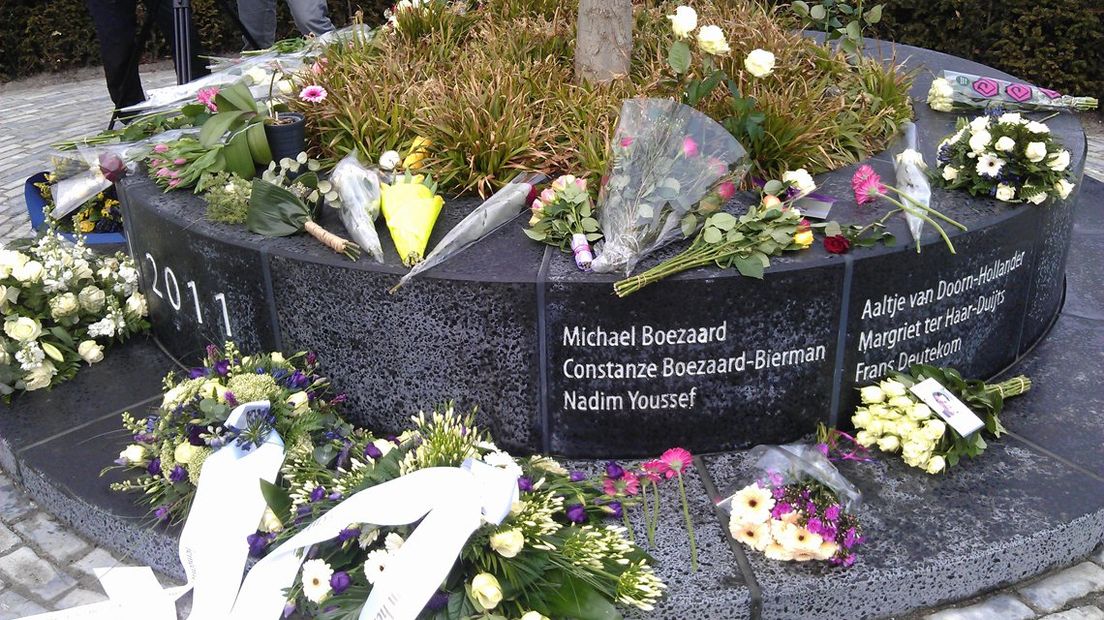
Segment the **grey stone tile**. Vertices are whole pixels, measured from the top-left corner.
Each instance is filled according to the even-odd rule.
[[[56,602],[53,606],[59,610],[68,609],[79,606],[97,603],[108,599],[106,595],[100,592],[82,588],[77,588],[67,594]]]
[[[926,616],[926,620],[1029,620],[1036,617],[1035,613],[1025,604],[1012,596],[1002,594],[967,607],[948,609]]]
[[[10,590],[0,593],[0,620],[5,620],[21,618],[28,615],[43,613],[49,610],[40,605],[27,599],[15,592]]]
[[[27,547],[22,547],[0,559],[0,572],[9,583],[17,584],[42,600],[48,601],[60,596],[76,585],[75,580],[59,570],[58,568],[37,555],[34,551]]]
[[[1087,605],[1048,615],[1039,620],[1104,620],[1104,612],[1097,606]]]
[[[1036,608],[1044,612],[1058,611],[1072,601],[1091,593],[1104,590],[1104,568],[1090,562],[1083,562],[1058,572],[1018,590],[1021,597]]]
[[[57,562],[66,563],[80,557],[86,553],[89,548],[89,544],[42,511],[14,525],[14,529],[28,541],[36,546]]]

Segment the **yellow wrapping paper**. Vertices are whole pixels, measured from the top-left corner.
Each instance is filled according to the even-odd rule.
[[[423,259],[428,241],[444,202],[443,198],[434,194],[433,190],[425,185],[423,175],[411,176],[407,175],[396,178],[392,184],[381,184],[381,210],[399,255],[405,265],[412,266]]]

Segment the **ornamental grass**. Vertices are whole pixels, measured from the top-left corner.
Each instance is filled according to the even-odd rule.
[[[666,54],[673,37],[667,15],[673,13],[676,3],[634,7],[635,23],[630,76],[608,85],[578,84],[573,71],[577,2],[541,0],[489,0],[464,12],[442,7],[400,20],[397,31],[381,30],[377,37],[329,47],[324,71],[309,78],[330,93],[320,104],[295,103],[308,117],[309,129],[325,157],[339,158],[356,149],[373,162],[386,150],[406,151],[417,135],[432,143],[424,163],[445,191],[489,194],[522,170],[586,176],[595,188],[606,167],[607,147],[623,99],[633,97],[678,98]],[[845,56],[787,29],[756,2],[741,0],[699,5],[699,24],[719,24],[733,49],[717,64],[738,83],[742,94],[756,98],[765,131],[758,139],[741,138],[755,164],[749,178],[778,178],[784,171],[803,167],[815,173],[855,163],[885,148],[901,122],[912,117],[908,91],[913,77],[896,66],[867,58],[852,66]],[[755,79],[742,66],[746,54],[757,47],[771,51],[778,57],[774,73]],[[719,89],[698,106],[715,119],[723,117],[728,103]]]

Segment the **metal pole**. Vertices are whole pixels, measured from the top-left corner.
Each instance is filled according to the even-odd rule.
[[[190,35],[191,13],[190,0],[173,0],[174,46],[174,61],[178,84],[183,84],[192,81]]]

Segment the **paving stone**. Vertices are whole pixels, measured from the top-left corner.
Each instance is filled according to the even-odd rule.
[[[21,618],[25,616],[47,612],[48,610],[38,604],[27,599],[13,591],[9,590],[0,593],[0,620],[5,620]]]
[[[15,525],[14,529],[27,540],[36,545],[54,560],[61,562],[68,562],[84,555],[90,545],[45,513],[39,512]]]
[[[1104,544],[1099,545],[1091,557],[1092,561],[1093,560],[1099,564],[1104,565]]]
[[[76,585],[75,580],[62,572],[56,567],[40,557],[28,547],[22,547],[0,559],[0,571],[9,583],[16,584],[24,588],[34,595],[44,600],[51,600],[61,595]]]
[[[1083,606],[1057,613],[1048,615],[1039,620],[1104,620],[1104,611],[1095,606]]]
[[[1036,617],[1035,613],[1025,604],[1011,595],[1001,594],[967,607],[948,609],[926,616],[925,620],[1029,620]]]
[[[1104,590],[1104,568],[1090,562],[1084,562],[1060,571],[1032,584],[1018,589],[1021,596],[1034,607],[1044,612],[1053,612],[1062,609],[1067,603],[1093,592]]]
[[[14,485],[6,476],[0,483],[0,519],[8,523],[12,522],[24,517],[36,508],[35,504],[29,500],[23,492]]]
[[[0,553],[5,553],[17,546],[22,544],[22,540],[4,524],[0,524]]]
[[[110,552],[97,547],[82,558],[72,564],[72,567],[84,574],[94,576],[94,569],[101,568],[111,568],[121,564]]]
[[[106,595],[100,592],[82,588],[77,588],[67,594],[56,602],[53,606],[59,610],[68,609],[79,606],[97,603],[108,599]]]

